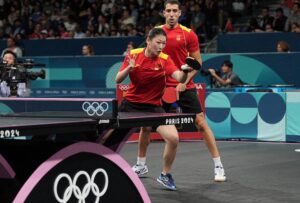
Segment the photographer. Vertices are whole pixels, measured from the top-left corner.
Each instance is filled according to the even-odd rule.
[[[17,58],[15,53],[11,51],[5,51],[3,55],[3,62],[2,66],[3,66],[0,70],[1,77],[0,80],[1,83],[0,84],[1,90],[0,94],[2,97],[17,96],[29,96],[30,91],[29,90],[26,86],[26,81],[15,84],[17,89],[16,90],[16,95],[11,94],[11,85],[13,85],[14,84],[9,84],[10,82],[12,71],[14,67],[15,69],[17,68],[13,66],[15,66]]]
[[[219,88],[221,87],[226,88],[231,88],[238,85],[243,85],[244,83],[239,77],[237,74],[232,71],[233,67],[233,65],[230,60],[225,60],[222,65],[221,70],[223,74],[224,75],[220,76],[217,74],[215,69],[208,69],[211,75],[213,80],[214,80],[213,85],[214,83],[214,87]]]

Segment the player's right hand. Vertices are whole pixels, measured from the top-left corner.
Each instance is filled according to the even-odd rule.
[[[176,87],[176,91],[179,92],[184,92],[186,89],[186,84],[182,83],[179,83]],[[178,98],[178,100],[179,100],[179,99]]]

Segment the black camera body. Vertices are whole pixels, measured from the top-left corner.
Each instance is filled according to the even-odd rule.
[[[217,82],[215,78],[213,77],[212,76],[210,72],[206,69],[201,69],[200,72],[201,75],[205,77],[207,76],[211,76],[209,77],[210,79],[210,87],[214,87],[216,86],[216,82]],[[221,71],[218,69],[216,69],[212,68],[219,77],[221,77]]]
[[[205,76],[209,76],[212,74],[206,69],[201,69],[200,72],[201,75],[207,77]],[[221,76],[221,71],[217,69],[214,69],[217,75],[220,76]]]
[[[32,60],[26,60],[25,62],[17,63],[16,63],[12,65],[7,65],[6,63],[2,63],[0,66],[0,77],[1,82],[4,81],[6,82],[10,89],[10,96],[19,96],[17,93],[19,83],[23,83],[27,84],[29,80],[35,80],[39,78],[45,79],[45,71],[46,70],[42,69],[38,72],[28,71],[28,69],[30,69],[36,66],[46,66],[43,64],[34,64]]]

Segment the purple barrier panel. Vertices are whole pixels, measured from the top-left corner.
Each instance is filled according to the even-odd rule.
[[[4,157],[0,154],[0,178],[8,179],[12,179],[15,178],[15,174],[16,175],[14,171],[10,165]]]
[[[38,167],[24,184],[14,200],[13,203],[26,202],[99,202],[101,198],[101,202],[151,202],[149,197],[143,185],[138,177],[132,170],[130,166],[120,155],[101,145],[87,142],[79,142],[68,146],[56,153]]]

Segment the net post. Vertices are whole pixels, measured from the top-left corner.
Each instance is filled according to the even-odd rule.
[[[118,103],[117,99],[113,99],[112,102],[112,116],[113,118],[117,118],[118,114]]]

